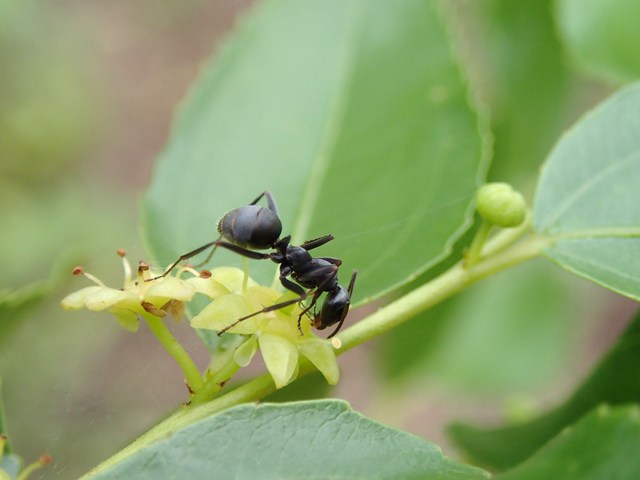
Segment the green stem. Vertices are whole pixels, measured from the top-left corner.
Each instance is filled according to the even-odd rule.
[[[204,383],[197,367],[191,358],[181,345],[170,332],[164,324],[161,318],[155,316],[150,314],[145,314],[144,316],[152,332],[166,350],[177,362],[184,373],[186,379],[189,387],[192,391],[197,393],[203,388]]]
[[[16,480],[28,480],[29,476],[36,471],[42,468],[46,465],[45,461],[39,460],[27,466],[20,472],[16,478]]]
[[[481,258],[482,249],[488,238],[493,226],[492,224],[483,219],[472,241],[468,251],[466,254],[465,263],[467,266],[471,266],[477,263]]]
[[[342,342],[341,352],[345,351],[394,328],[402,323],[448,298],[466,288],[479,280],[517,264],[538,256],[548,243],[545,239],[537,237],[532,237],[508,250],[486,258],[472,266],[466,266],[461,262],[455,265],[445,272],[424,285],[414,290],[388,305],[344,331],[339,337]]]
[[[226,381],[230,379],[241,367],[234,361],[233,357],[229,360],[221,369],[207,379],[202,389],[197,392],[191,399],[191,406],[195,406],[209,401],[219,392],[221,391]]]
[[[488,241],[483,251],[483,256],[488,257],[494,255],[508,247],[509,247],[526,234],[530,232],[533,217],[531,212],[527,211],[526,217],[522,224],[516,227],[502,229]]]

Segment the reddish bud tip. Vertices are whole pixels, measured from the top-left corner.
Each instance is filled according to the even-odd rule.
[[[212,273],[208,270],[205,269],[205,270],[200,271],[199,276],[201,278],[205,278],[203,279],[210,278],[212,275]]]
[[[72,271],[73,275],[80,275],[84,273],[83,267],[79,266],[75,266]]]
[[[116,253],[121,257],[125,257],[126,255],[126,250],[121,248],[116,251]]]
[[[53,457],[49,454],[44,454],[40,456],[39,461],[40,464],[44,465],[51,464],[49,463],[53,462]]]

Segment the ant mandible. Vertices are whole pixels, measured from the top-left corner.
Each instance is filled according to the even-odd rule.
[[[340,329],[347,315],[356,278],[357,272],[353,272],[349,285],[346,289],[338,283],[337,273],[342,260],[330,257],[313,257],[309,251],[325,244],[335,238],[331,234],[307,241],[298,246],[290,245],[291,235],[280,238],[282,227],[275,199],[269,191],[264,191],[249,204],[226,213],[218,223],[219,238],[181,256],[161,275],[147,281],[152,281],[166,276],[180,263],[212,247],[211,251],[202,265],[209,261],[218,247],[222,247],[241,255],[253,259],[269,259],[280,265],[279,280],[283,287],[295,293],[299,297],[269,306],[239,319],[217,332],[218,337],[237,324],[256,315],[280,309],[304,301],[309,295],[313,294],[311,301],[299,314],[297,326],[302,336],[301,320],[314,306],[323,293],[327,294],[319,313],[314,315],[312,325],[317,329],[321,330],[337,323],[337,327],[327,338],[333,337]],[[268,208],[256,205],[263,197],[267,201]],[[253,250],[274,249],[269,253],[257,252]]]

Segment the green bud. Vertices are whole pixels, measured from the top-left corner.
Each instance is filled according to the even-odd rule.
[[[512,188],[512,186],[506,183],[490,183],[483,186],[478,190],[476,198],[476,208],[481,217],[491,224],[506,228],[519,226],[525,220],[527,206],[522,194]]]

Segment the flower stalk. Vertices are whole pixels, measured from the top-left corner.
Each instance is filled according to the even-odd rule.
[[[162,320],[162,319],[149,313],[141,315],[145,318],[151,331],[167,352],[171,355],[181,368],[185,376],[189,390],[194,393],[201,391],[204,386],[204,382],[195,363],[179,342],[170,332]]]
[[[215,395],[221,391],[225,383],[242,367],[234,361],[232,356],[227,363],[219,370],[209,376],[203,386],[203,388],[196,392],[192,398],[190,405],[193,406],[207,402],[214,398]]]
[[[38,460],[25,467],[18,475],[15,480],[28,480],[31,474],[49,464],[54,460],[49,454],[42,454]]]

